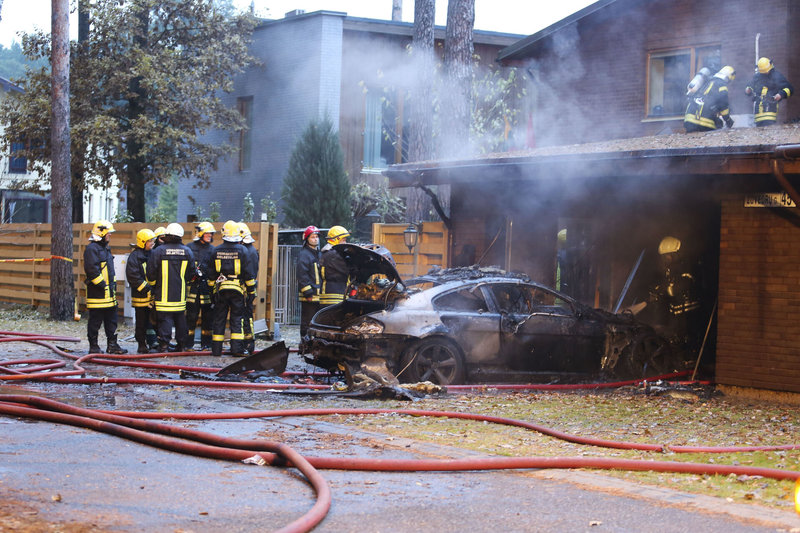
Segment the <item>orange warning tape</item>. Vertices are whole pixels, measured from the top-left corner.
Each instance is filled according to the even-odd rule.
[[[45,261],[49,261],[53,259],[60,259],[69,262],[73,262],[73,259],[68,257],[52,255],[52,256],[45,258],[20,259],[0,259],[0,263],[11,262],[28,262]]]

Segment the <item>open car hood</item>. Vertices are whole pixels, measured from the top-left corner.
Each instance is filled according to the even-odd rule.
[[[372,275],[379,274],[384,276],[392,283],[404,284],[394,265],[391,254],[387,248],[379,245],[372,245],[372,249],[363,247],[355,244],[345,243],[333,247],[344,259],[348,266],[351,280],[363,285]]]

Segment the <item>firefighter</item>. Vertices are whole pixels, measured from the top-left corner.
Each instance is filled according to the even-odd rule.
[[[252,289],[247,291],[247,295],[245,309],[243,319],[244,353],[247,355],[254,353],[255,349],[255,342],[253,328],[253,309],[257,286],[259,263],[260,259],[258,251],[253,245],[254,241],[250,230],[246,223],[241,222],[239,226],[242,239],[242,244],[248,255],[249,269],[253,276],[255,283]]]
[[[198,318],[200,318],[201,327],[200,350],[210,352],[213,329],[213,315],[211,299],[211,291],[208,284],[210,277],[208,270],[208,260],[214,248],[213,244],[213,238],[216,231],[212,223],[205,221],[198,223],[195,227],[195,234],[192,242],[187,245],[192,251],[196,264],[198,274],[194,280],[189,286],[186,301],[186,316],[188,332],[184,345],[185,350],[192,350],[194,346],[195,334]]]
[[[733,120],[730,115],[728,92],[728,84],[735,79],[735,70],[729,66],[725,66],[691,96],[685,113],[684,124],[686,132],[711,131],[722,127],[723,123],[729,128],[733,128]]]
[[[696,326],[700,323],[696,318],[701,306],[697,281],[682,257],[680,252],[682,244],[680,240],[672,236],[666,236],[659,242],[658,253],[661,258],[663,271],[663,281],[652,290],[650,299],[654,303],[661,303],[657,308],[659,315],[657,321],[663,324],[666,332],[681,344],[692,349],[696,348],[698,331]]]
[[[171,223],[164,229],[163,244],[152,250],[147,265],[147,278],[153,289],[157,319],[158,350],[162,353],[169,351],[173,325],[175,329],[176,352],[184,352],[184,343],[187,335],[186,310],[186,285],[196,274],[195,261],[192,251],[180,242],[185,232],[179,223]]]
[[[153,248],[155,248],[163,244],[163,237],[165,233],[166,229],[164,226],[158,226],[154,232],[156,239]]]
[[[754,119],[756,126],[760,127],[775,124],[777,120],[778,102],[791,96],[793,92],[793,87],[789,82],[774,66],[770,59],[763,57],[757,61],[755,76],[745,89],[745,94],[751,97],[754,102]]]
[[[241,244],[239,225],[234,220],[229,220],[223,225],[222,232],[223,242],[215,248],[210,257],[208,270],[211,275],[207,283],[213,287],[214,313],[212,344],[212,355],[221,356],[226,324],[229,320],[231,333],[230,350],[233,355],[244,355],[242,324],[247,293],[255,291],[255,277],[250,271],[247,252]]]
[[[303,351],[304,339],[311,319],[320,307],[320,299],[321,279],[320,270],[319,231],[317,227],[311,225],[305,228],[303,235],[303,246],[298,255],[296,271],[296,276],[301,306],[300,329],[301,345],[301,352]]]
[[[147,262],[156,238],[152,230],[146,228],[138,231],[136,237],[136,248],[129,254],[126,265],[126,278],[131,288],[131,301],[135,316],[135,338],[137,342],[137,353],[150,353],[152,342],[148,342],[147,330],[154,327],[151,323],[151,287],[147,280],[146,275]]]
[[[98,344],[98,335],[101,324],[103,326],[107,341],[107,353],[114,354],[124,354],[128,352],[119,346],[116,333],[117,321],[116,281],[113,257],[108,247],[111,233],[115,231],[113,226],[108,220],[99,220],[94,224],[89,237],[89,243],[84,250],[84,268],[86,276],[85,282],[87,286],[86,305],[89,312],[87,331],[87,336],[89,343],[89,353],[103,353]]]
[[[348,268],[343,258],[333,249],[334,245],[345,243],[350,234],[343,226],[334,226],[329,229],[327,236],[327,244],[322,248],[320,256],[320,269],[322,280],[322,286],[320,296],[320,306],[324,307],[344,301],[348,281]]]

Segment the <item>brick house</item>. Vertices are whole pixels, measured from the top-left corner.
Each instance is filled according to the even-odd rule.
[[[221,162],[211,176],[211,186],[207,189],[196,189],[186,181],[179,183],[178,220],[188,220],[200,205],[207,216],[210,201],[220,202],[222,219],[241,217],[243,196],[249,191],[258,211],[259,200],[268,195],[278,202],[291,153],[297,140],[312,119],[328,115],[338,130],[345,157],[345,166],[352,182],[382,179],[380,172],[390,164],[404,162],[403,144],[408,134],[403,108],[405,86],[409,83],[407,46],[411,41],[414,26],[410,23],[349,17],[341,12],[319,11],[313,13],[291,12],[283,19],[264,22],[256,28],[250,50],[263,64],[250,68],[235,80],[233,92],[222,96],[226,105],[235,106],[244,114],[251,128],[236,140],[240,149],[236,155]],[[474,47],[483,64],[493,64],[499,50],[517,41],[521,36],[490,32],[474,31]],[[435,36],[440,49],[444,38],[444,28],[436,27]],[[211,134],[221,141],[228,138],[218,132]]]
[[[687,0],[601,0],[501,51],[497,57],[502,63],[526,68],[537,80],[530,89],[530,127],[538,146],[583,142],[682,131],[686,84],[702,66],[709,66],[715,73],[721,66],[732,65],[738,74],[729,87],[731,113],[742,116],[736,122],[743,126],[753,106],[743,92],[754,71],[756,54],[769,57],[797,88],[800,82],[800,4],[791,0],[764,0],[756,4],[742,0],[708,0],[700,3]],[[800,98],[794,97],[782,104],[778,119],[788,121],[800,119]]]
[[[533,278],[561,289],[585,303],[606,309],[648,303],[638,317],[670,332],[671,320],[656,294],[664,282],[666,268],[691,275],[692,291],[701,305],[683,319],[685,328],[701,341],[708,327],[708,342],[689,345],[694,359],[703,347],[701,370],[729,391],[740,387],[800,393],[800,322],[795,318],[800,304],[800,252],[794,244],[800,239],[800,123],[800,100],[796,95],[780,106],[779,125],[765,128],[748,127],[752,106],[742,92],[754,69],[756,33],[760,56],[767,56],[796,86],[800,81],[800,35],[800,4],[790,1],[768,0],[757,5],[739,0],[698,2],[679,0],[601,0],[557,23],[502,50],[497,57],[504,63],[526,68],[536,82],[529,88],[528,131],[517,131],[516,146],[529,148],[467,160],[397,164],[385,172],[394,188],[420,181],[424,185],[448,184],[451,188],[448,239],[450,266],[459,266],[459,256],[526,272]],[[730,87],[731,107],[738,123],[734,129],[692,134],[681,133],[686,84],[701,66],[734,65],[739,75]],[[667,264],[658,247],[667,236],[680,240],[679,263]]]

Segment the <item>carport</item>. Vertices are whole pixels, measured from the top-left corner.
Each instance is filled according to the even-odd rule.
[[[495,154],[469,160],[435,161],[395,165],[385,172],[392,187],[449,185],[451,190],[449,219],[451,267],[470,260],[526,272],[537,281],[560,288],[583,302],[607,309],[648,301],[647,313],[654,313],[653,294],[663,280],[665,268],[657,248],[665,236],[679,239],[682,265],[691,275],[700,305],[689,320],[689,328],[702,333],[711,322],[711,340],[716,339],[716,360],[712,344],[702,357],[713,366],[718,384],[800,392],[800,328],[794,315],[800,300],[800,253],[794,245],[800,237],[795,192],[800,174],[800,126],[791,125],[767,128],[745,128],[701,134],[677,134],[571,146],[545,147],[523,152]],[[657,311],[649,320],[660,321]]]

